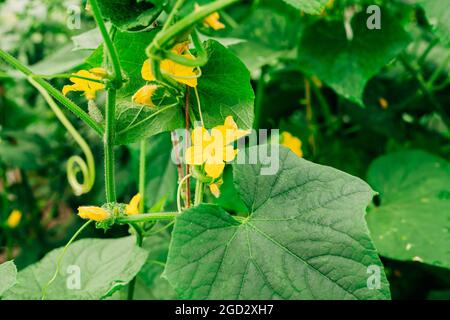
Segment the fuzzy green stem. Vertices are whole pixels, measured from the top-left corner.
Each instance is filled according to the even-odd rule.
[[[160,212],[158,213],[145,213],[133,215],[126,216],[117,218],[116,222],[120,224],[127,224],[141,222],[155,221],[164,220],[172,220],[176,218],[180,215],[178,212]]]
[[[92,82],[100,83],[104,84],[106,82],[105,81],[88,77],[81,76],[74,74],[61,73],[61,74],[44,75],[40,74],[33,75],[33,78],[53,79],[58,78],[66,78],[64,79],[71,78],[75,78],[85,80]]]
[[[100,8],[99,8],[97,0],[89,0],[93,14],[97,24],[102,36],[105,46],[107,52],[111,62],[113,71],[114,83],[115,88],[118,89],[120,88],[123,82],[120,60],[119,59],[118,54],[109,34],[103,19]]]
[[[83,109],[67,98],[58,90],[51,85],[51,84],[40,78],[34,78],[34,80],[48,92],[51,96],[57,100],[77,116],[97,133],[97,134],[102,135],[104,130],[102,126],[98,123],[93,120]],[[8,63],[15,68],[27,76],[33,76],[32,71],[15,58],[7,53],[0,49],[0,57],[4,59]]]
[[[107,101],[105,113],[105,123],[104,146],[105,174],[105,186],[106,196],[107,202],[116,202],[115,179],[115,169],[114,162],[115,164],[114,149],[115,125],[115,114],[116,94],[116,90],[110,88],[107,92]]]
[[[177,38],[178,35],[183,33],[186,31],[198,22],[204,19],[208,16],[217,11],[223,9],[223,8],[239,1],[240,0],[220,0],[201,7],[198,11],[192,13],[180,20],[176,23],[169,27],[165,30],[157,34],[151,43],[146,49],[146,52],[149,57],[155,56],[160,49],[164,49],[168,44],[170,42]]]
[[[194,205],[198,205],[202,203],[203,201],[204,187],[204,183],[199,180],[197,180],[196,183],[195,196],[195,200]]]
[[[193,29],[191,35],[192,41],[196,50],[196,58],[187,58],[175,53],[171,51],[164,51],[164,57],[173,61],[178,64],[191,67],[197,67],[205,65],[208,61],[208,57],[206,52],[201,43],[200,37],[195,29]]]
[[[139,170],[139,187],[138,187],[141,198],[139,206],[139,212],[142,212],[141,213],[145,211],[145,191],[146,161],[146,141],[144,138],[140,143],[140,149]]]
[[[175,16],[175,15],[184,2],[186,0],[177,0],[177,1],[173,7],[166,20],[163,26],[162,31],[166,30],[171,24]]]

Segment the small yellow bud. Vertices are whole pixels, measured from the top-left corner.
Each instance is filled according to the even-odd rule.
[[[214,183],[213,183],[209,185],[210,191],[214,196],[214,197],[218,198],[220,195],[220,190],[218,184]]]
[[[378,103],[379,101],[379,104],[381,108],[386,110],[389,106],[389,104],[387,100],[385,98],[381,97],[380,96]]]
[[[16,228],[19,224],[21,220],[22,214],[20,210],[14,209],[10,214],[6,222],[8,227],[12,229]]]
[[[102,221],[108,219],[110,216],[109,212],[104,209],[100,207],[94,206],[82,206],[78,208],[78,214],[81,218],[86,219],[88,219],[96,221]]]

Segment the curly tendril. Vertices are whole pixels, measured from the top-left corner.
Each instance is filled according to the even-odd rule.
[[[79,156],[76,155],[69,158],[67,162],[67,175],[68,181],[72,188],[75,195],[79,196],[88,192],[92,189],[95,179],[95,164],[93,155],[91,150],[86,142],[67,118],[52,98],[44,88],[33,79],[33,76],[29,76],[28,80],[40,93],[44,98],[52,110],[60,121],[71,135],[82,150],[86,158],[86,161]],[[80,183],[77,177],[78,173],[81,173],[82,177],[82,182]]]

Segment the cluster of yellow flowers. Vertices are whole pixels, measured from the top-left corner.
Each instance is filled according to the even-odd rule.
[[[225,167],[225,163],[235,160],[234,159],[239,151],[230,144],[251,132],[248,130],[243,130],[239,129],[232,116],[227,116],[223,125],[219,125],[211,129],[211,134],[203,127],[198,127],[193,130],[192,135],[192,146],[186,150],[186,163],[190,165],[202,166],[207,176],[213,179],[209,185],[211,193],[217,197],[220,195],[219,188],[222,183],[221,176]]]
[[[102,80],[107,74],[103,68],[94,68],[89,70],[81,70],[76,73],[69,80],[74,84],[64,86],[62,91],[64,95],[71,91],[82,91],[88,100],[94,100],[97,91],[105,89],[105,84],[98,82],[89,80],[89,79]],[[170,77],[176,81],[187,85],[191,87],[196,87],[198,75],[195,71],[195,67],[191,67],[178,64],[168,58],[161,61],[160,68],[162,73]],[[155,84],[147,84],[142,87],[133,95],[132,100],[135,103],[151,107],[156,107],[151,98],[159,86]],[[203,23],[205,27],[209,27],[217,30],[225,28],[225,25],[219,21],[220,15],[216,12],[204,19]],[[172,52],[189,59],[195,59],[189,52],[188,47],[188,41],[174,46]],[[155,80],[151,67],[150,60],[146,60],[142,66],[141,73],[143,79],[150,82]],[[195,12],[201,8],[196,2],[195,7]]]
[[[191,87],[196,87],[198,74],[195,72],[195,68],[178,64],[169,59],[163,59],[160,64],[160,69],[162,73],[170,77],[176,81],[187,85]],[[156,84],[147,84],[142,87],[133,95],[132,100],[133,102],[151,107],[155,106],[152,100],[152,97],[158,87]],[[184,42],[176,45],[172,48],[172,52],[189,59],[195,58],[188,52],[188,43]],[[154,81],[155,78],[152,72],[150,60],[146,60],[143,65],[141,71],[142,78],[147,81]]]
[[[70,77],[69,80],[73,82],[73,85],[65,85],[62,90],[62,92],[65,96],[69,91],[80,91],[84,92],[86,99],[90,100],[94,100],[96,96],[96,91],[105,89],[105,84],[93,81],[87,80],[89,79],[102,80],[107,74],[105,69],[101,68],[93,68],[88,71],[86,70],[81,70],[74,74],[74,75],[79,77]]]

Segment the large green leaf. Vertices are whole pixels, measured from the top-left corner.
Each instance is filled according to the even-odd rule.
[[[0,264],[0,297],[9,289],[16,283],[17,271],[16,267],[13,261],[7,261],[7,262]]]
[[[369,186],[361,180],[335,169],[315,164],[300,158],[284,148],[280,148],[280,171],[275,175],[260,175],[261,164],[251,165],[235,165],[235,182],[241,197],[250,211],[250,216],[244,220],[238,220],[216,205],[205,204],[189,209],[178,218],[175,225],[165,275],[181,297],[187,299],[380,299],[389,298],[389,286],[383,272],[383,268],[369,236],[364,217],[366,206],[374,194]],[[370,266],[380,271],[380,289],[368,289],[368,270]],[[257,147],[251,147],[249,151],[258,152]]]
[[[209,128],[223,123],[227,116],[232,115],[237,124],[241,128],[251,128],[253,120],[253,112],[254,94],[251,86],[249,73],[244,64],[229,50],[214,40],[209,40],[204,43],[208,56],[208,63],[202,67],[202,75],[198,80],[198,89],[205,126]],[[196,110],[197,103],[194,94],[192,94],[191,105]]]
[[[441,267],[450,268],[450,165],[447,161],[422,151],[406,151],[380,157],[371,164],[368,174],[368,181],[376,191],[380,193],[380,205],[370,209],[367,219],[376,246],[381,255],[398,260],[422,262]]]
[[[145,250],[136,246],[134,236],[118,239],[85,239],[77,241],[70,246],[62,260],[60,270],[55,280],[47,289],[46,299],[100,299],[106,297],[127,284],[139,271],[145,262],[148,254]],[[42,290],[51,278],[55,270],[57,260],[63,248],[51,251],[39,262],[20,271],[17,278],[17,284],[3,295],[5,299],[40,299]],[[71,276],[75,276],[75,272],[71,275],[70,270],[79,270],[81,288],[77,289],[67,285]]]
[[[126,144],[142,140],[143,139],[165,131],[173,130],[178,128],[182,128],[184,124],[183,119],[183,114],[178,104],[163,105],[153,108],[141,105],[137,105],[128,100],[122,100],[118,101],[116,112],[117,129],[116,144]]]
[[[324,20],[319,21],[306,29],[301,40],[299,50],[299,65],[305,72],[317,76],[336,91],[340,95],[361,105],[364,89],[368,80],[378,73],[381,68],[387,64],[402,51],[409,41],[409,37],[399,22],[383,10],[381,30],[371,30],[366,27],[367,14],[359,14],[354,17],[351,24],[353,36],[352,40],[347,39],[347,35],[342,21]]]
[[[153,5],[152,1],[126,0],[99,0],[98,3],[104,18],[111,20],[112,23],[119,28],[126,31],[138,31],[147,27],[158,17],[161,12],[161,7]]]

